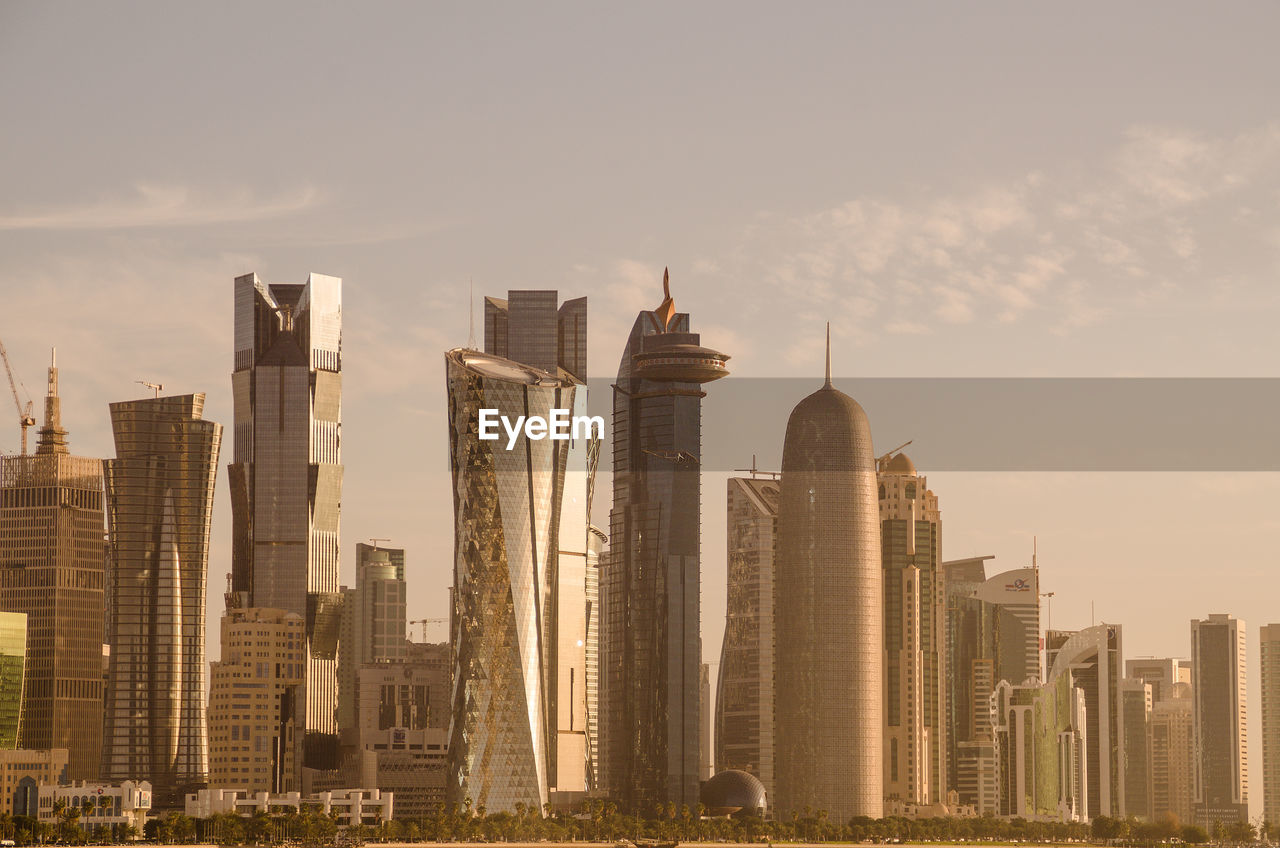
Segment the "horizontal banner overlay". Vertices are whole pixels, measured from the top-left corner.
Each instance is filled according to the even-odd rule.
[[[856,399],[868,415],[876,455],[911,440],[905,451],[922,474],[934,471],[1280,471],[1280,378],[835,378],[834,387]],[[752,467],[753,458],[761,471],[779,471],[787,419],[797,402],[822,387],[821,378],[729,378],[690,388],[703,390],[700,470],[723,473]],[[605,437],[599,470],[608,471],[613,427],[613,379],[590,379],[587,414],[605,419]],[[668,398],[640,398],[641,403],[673,402]],[[491,444],[506,446],[506,433]]]

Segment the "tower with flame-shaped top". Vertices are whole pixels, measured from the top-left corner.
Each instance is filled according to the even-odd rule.
[[[613,504],[610,514],[609,551],[601,569],[601,781],[608,794],[628,808],[650,814],[656,803],[697,804],[698,787],[701,642],[699,637],[701,417],[702,384],[727,375],[726,355],[701,346],[699,336],[691,332],[688,313],[677,313],[664,272],[664,298],[656,310],[639,312],[622,355],[613,400]]]
[[[832,386],[828,327],[826,380],[821,388],[798,403],[788,421],[783,451],[776,566],[776,809],[781,816],[807,808],[826,810],[832,821],[844,822],[855,816],[881,817],[883,807],[882,754],[882,586],[880,532],[874,456],[869,421],[860,404]]]

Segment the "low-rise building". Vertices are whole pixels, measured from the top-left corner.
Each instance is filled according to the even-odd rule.
[[[56,823],[59,808],[75,808],[81,811],[78,822],[82,829],[90,830],[103,825],[131,825],[141,834],[152,807],[152,784],[148,781],[125,781],[118,785],[88,781],[59,785],[40,785],[39,790],[39,821],[46,823]]]
[[[46,750],[0,749],[0,814],[36,816],[38,812],[39,786],[63,784],[68,782],[67,770],[69,758],[69,750],[63,748]]]
[[[214,815],[230,813],[246,817],[262,812],[273,814],[310,808],[327,816],[335,816],[338,827],[342,828],[357,824],[375,826],[390,821],[393,813],[393,793],[361,789],[346,789],[320,792],[304,796],[297,792],[282,793],[250,792],[242,789],[224,788],[208,788],[186,795],[185,814],[194,818],[208,818]]]

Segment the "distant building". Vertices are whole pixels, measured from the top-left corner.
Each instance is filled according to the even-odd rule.
[[[368,789],[348,789],[320,792],[304,795],[298,792],[278,793],[257,792],[253,793],[240,789],[206,788],[187,795],[185,801],[185,814],[194,818],[207,818],[220,814],[233,814],[248,818],[258,812],[276,813],[310,808],[323,815],[333,817],[338,827],[342,829],[355,825],[375,827],[392,819],[394,810],[392,794]]]
[[[587,602],[587,634],[584,657],[586,672],[586,712],[588,763],[587,776],[589,791],[598,789],[601,784],[600,701],[600,625],[601,615],[600,592],[600,565],[607,543],[607,535],[595,525],[589,525],[585,579]]]
[[[338,663],[339,692],[338,707],[338,724],[341,731],[360,723],[357,708],[360,701],[358,686],[358,670],[368,663],[400,661],[406,657],[407,605],[407,586],[404,575],[404,551],[360,543],[356,547],[356,584],[354,588],[343,588],[342,626]]]
[[[714,757],[712,749],[711,702],[710,665],[702,662],[700,673],[699,700],[699,743],[700,759],[699,770],[700,782],[708,779],[714,774]]]
[[[1193,705],[1191,684],[1179,681],[1164,689],[1165,699],[1153,702],[1151,718],[1151,754],[1152,818],[1157,821],[1171,813],[1181,824],[1191,824],[1195,822],[1193,805],[1195,758],[1193,731]]]
[[[117,457],[104,462],[111,561],[110,655],[107,678],[101,778],[113,784],[142,778],[154,787],[158,807],[176,807],[187,790],[205,783],[208,777],[205,680],[206,594],[210,525],[222,426],[202,418],[205,396],[201,393],[112,403],[110,409]],[[95,659],[101,670],[101,648]]]
[[[1151,686],[1140,679],[1124,678],[1120,683],[1122,735],[1123,743],[1125,812],[1127,816],[1150,821],[1154,820],[1151,775],[1151,755],[1150,722],[1152,707]]]
[[[1274,825],[1280,825],[1280,624],[1267,624],[1259,628],[1260,666],[1263,812],[1265,821]]]
[[[34,455],[0,457],[0,610],[27,614],[27,664],[18,747],[29,750],[68,749],[71,779],[97,779],[101,763],[103,720],[102,642],[104,630],[103,545],[103,473],[100,459],[71,456],[62,423],[56,360],[49,370],[44,422]]]
[[[715,706],[714,760],[716,771],[739,770],[757,777],[768,799],[774,800],[774,710],[775,640],[774,633],[775,565],[779,482],[773,474],[762,477],[730,478],[727,482],[727,608]]]
[[[67,784],[68,752],[64,749],[42,750],[5,749],[0,751],[0,813],[37,817],[39,810],[39,787],[43,785]]]
[[[339,531],[343,469],[341,456],[342,334],[342,279],[313,273],[304,284],[267,284],[251,273],[234,281],[234,355],[232,381],[234,408],[234,453],[228,469],[232,511],[232,607],[283,609],[303,616],[306,628],[306,670],[298,704],[300,741],[295,768],[333,769],[338,765],[336,652],[340,626]]]
[[[883,653],[884,649],[882,559],[876,473],[870,426],[862,406],[831,384],[830,346],[824,386],[798,403],[789,417],[784,441],[779,505],[775,619],[776,623],[775,810],[784,817],[809,807],[826,810],[834,822],[858,816],[881,817],[883,808]]]
[[[948,788],[945,661],[946,605],[941,558],[941,522],[938,500],[906,454],[898,453],[878,467],[878,479],[884,595],[884,798],[903,801],[906,805],[944,804]]]
[[[1197,753],[1195,764],[1194,805],[1196,823],[1211,831],[1216,822],[1228,824],[1248,820],[1248,787],[1246,666],[1246,626],[1244,621],[1225,614],[1212,614],[1207,619],[1191,621],[1192,660],[1196,677],[1193,704],[1194,749]]]
[[[100,826],[131,825],[140,836],[153,807],[152,786],[148,781],[129,781],[116,784],[97,782],[79,782],[62,785],[41,785],[38,790],[39,804],[39,821],[50,824],[57,822],[56,810],[59,803],[83,810],[77,822],[82,830],[91,831]]]
[[[1185,683],[1189,685],[1193,683],[1191,662],[1187,659],[1142,657],[1126,660],[1125,677],[1139,679],[1150,685],[1153,704],[1172,698],[1173,687],[1178,683]]]
[[[16,748],[19,735],[22,716],[22,706],[27,648],[27,614],[18,612],[0,612],[0,750]]]
[[[255,608],[245,609],[228,608],[221,622],[221,660],[211,664],[211,685],[209,709],[209,785],[216,788],[234,787],[253,792],[287,792],[296,789],[295,752],[298,741],[297,705],[305,668],[306,625],[299,614],[279,609]]]
[[[1087,697],[1085,691],[1074,684],[1069,663],[1052,667],[1045,683],[1028,682],[1017,686],[1001,679],[992,698],[999,780],[999,816],[1068,822],[1089,820],[1088,803],[1091,775]]]

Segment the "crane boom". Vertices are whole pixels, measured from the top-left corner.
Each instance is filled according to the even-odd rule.
[[[27,431],[29,427],[34,426],[36,422],[33,416],[33,405],[29,397],[24,407],[19,397],[17,385],[9,359],[2,342],[0,342],[0,357],[3,361],[15,406],[18,412],[21,431],[21,455],[27,455]]]

